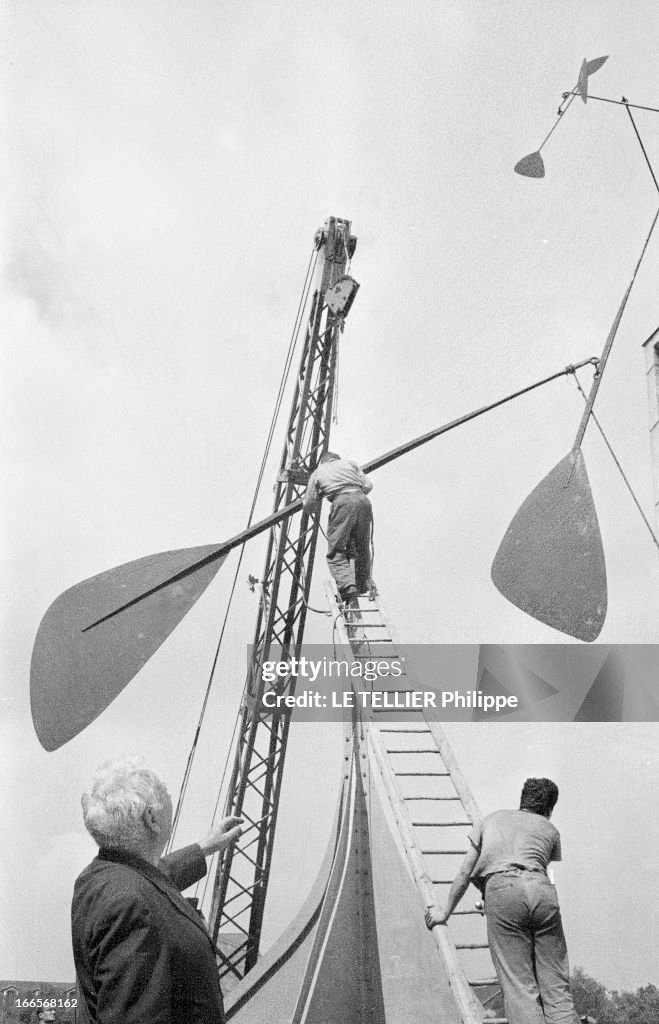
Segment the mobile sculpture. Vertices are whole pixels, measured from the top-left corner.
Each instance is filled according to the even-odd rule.
[[[418,896],[428,900],[432,884],[445,886],[451,858],[465,851],[445,836],[462,834],[480,814],[437,723],[414,722],[399,732],[413,734],[414,750],[388,748],[379,734],[393,731],[370,723],[347,724],[343,782],[335,830],[318,880],[297,918],[264,957],[259,952],[291,715],[287,709],[270,710],[264,698],[270,688],[280,696],[295,694],[295,675],[269,683],[261,669],[273,650],[282,662],[299,656],[304,635],[319,522],[301,508],[306,482],[329,444],[339,338],[359,285],[349,273],[356,242],[348,220],[330,217],[314,239],[315,290],[306,291],[300,308],[309,310],[270,516],[248,526],[226,542],[153,554],[108,570],[69,588],[47,609],[36,636],[31,667],[31,698],[35,731],[46,750],[56,750],[97,718],[147,662],[205,591],[231,551],[265,531],[269,537],[251,658],[237,722],[237,735],[224,812],[245,817],[245,837],[216,866],[208,925],[217,947],[221,975],[235,982],[229,1013],[243,1024],[262,1019],[264,1013],[305,1024],[337,1024],[353,1018],[367,1022],[408,1020],[412,1004],[419,1019],[468,1024],[497,1017],[488,1005],[496,995],[492,978],[466,978],[455,951],[487,951],[487,942],[469,937],[454,946],[443,928],[428,936],[419,911]],[[582,440],[622,314],[657,220],[656,215],[600,359],[590,357],[464,415],[363,464],[369,473],[479,416],[591,363],[596,374],[572,450],[533,492],[515,516],[495,559],[492,574],[496,586],[514,604],[552,627],[589,642],[599,634],[606,609],[606,575],[599,527],[581,450]],[[409,807],[421,800],[461,812],[436,822],[415,820]],[[606,60],[584,62],[576,88],[564,98],[565,110],[577,94],[588,100],[588,79]],[[403,793],[402,780],[406,778],[449,786],[444,792]],[[516,166],[519,173],[541,178],[545,167],[539,150]],[[394,767],[397,756],[431,756],[432,769]],[[433,826],[444,845],[423,849],[413,833]],[[334,608],[348,656],[355,655],[345,611]],[[367,759],[377,765],[384,789],[371,785]],[[434,876],[423,867],[425,855],[440,858]],[[404,894],[394,914],[390,898],[392,887]],[[401,856],[400,839],[412,858],[411,876]],[[382,809],[387,798],[394,812],[397,832]]]
[[[608,601],[605,559],[597,515],[582,450],[582,443],[618,329],[634,283],[659,216],[659,208],[654,215],[631,278],[609,332],[571,450],[534,489],[516,513],[497,551],[491,573],[494,584],[507,599],[526,613],[554,628],[589,643],[598,637],[604,623]],[[622,106],[630,119],[657,191],[659,186],[631,111],[631,107],[659,112],[656,108],[636,106],[624,98],[620,101],[588,95],[589,77],[601,68],[608,57],[601,57],[591,61],[583,61],[575,88],[564,94],[557,119],[539,148],[519,161],[514,168],[517,173],[530,178],[544,178],[545,168],[541,151],[577,95],[586,104],[589,98]]]

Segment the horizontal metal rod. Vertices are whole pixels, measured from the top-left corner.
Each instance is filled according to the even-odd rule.
[[[365,463],[362,468],[366,472],[372,472],[405,454],[448,432],[533,390],[591,363],[596,364],[596,357],[590,357],[577,364],[566,367],[560,371],[494,402],[480,408],[393,449],[384,455]]]
[[[587,100],[594,100],[622,106],[654,112],[659,112],[659,108],[654,108],[649,106],[645,106],[632,103],[624,99],[618,100],[593,95],[588,93]],[[568,95],[573,96],[580,95],[573,91],[562,95],[566,99]]]
[[[270,515],[237,534],[217,547],[217,549],[174,575],[84,627],[83,632],[90,630],[162,589],[187,577],[197,571],[216,561],[254,537],[277,525],[302,510],[303,499],[299,498],[280,509],[273,511]],[[580,368],[590,363],[598,363],[594,356],[581,362],[567,367],[511,394],[454,420],[401,445],[382,455],[365,463],[362,468],[364,472],[369,473],[374,471],[436,438],[494,409]]]

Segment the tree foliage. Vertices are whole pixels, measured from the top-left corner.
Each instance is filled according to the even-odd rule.
[[[72,1024],[76,1017],[75,1001],[77,997],[72,984],[40,982],[38,983],[17,981],[10,984],[15,988],[4,991],[0,997],[0,1024],[36,1024],[38,1018],[37,1013],[40,1004],[47,1000],[53,1010],[56,1024]],[[17,1005],[17,1000],[28,1003],[33,1002],[32,1006]]]
[[[575,1007],[579,1016],[588,1015],[596,1020],[600,1024],[659,1024],[659,989],[651,984],[641,987],[635,992],[622,992],[610,991],[578,967],[572,974],[571,984]]]

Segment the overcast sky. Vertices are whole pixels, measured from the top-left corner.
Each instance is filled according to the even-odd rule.
[[[590,83],[594,94],[659,106],[656,66],[659,19],[653,0],[590,2],[411,1],[405,4],[280,2],[5,1],[5,107],[10,143],[5,154],[2,299],[7,323],[3,353],[3,688],[0,708],[5,776],[0,971],[4,977],[71,979],[67,916],[72,880],[94,852],[80,822],[79,795],[96,763],[125,751],[145,753],[177,791],[196,725],[235,564],[231,559],[188,618],[99,722],[58,752],[45,754],[31,730],[28,693],[30,651],[42,613],[63,589],[102,570],[152,552],[220,541],[245,525],[315,231],[330,214],[351,219],[358,243],[351,270],[361,285],[342,339],[335,449],[361,461],[581,359],[600,354],[657,207],[658,196],[625,111],[609,104],[575,102],[543,151],[548,175],[542,182],[519,178],[511,168],[548,134],[563,92],[574,86],[583,57],[611,56]],[[376,579],[402,639],[410,643],[571,643],[507,603],[489,581],[491,560],[515,510],[533,488],[571,448],[584,404],[573,382],[564,378],[380,470],[374,478]],[[563,794],[556,817],[567,853],[558,877],[573,961],[613,988],[659,982],[656,837],[659,725],[640,723],[598,725],[453,725],[449,736],[483,810],[514,802],[526,773],[555,774]],[[602,532],[609,580],[609,609],[601,644],[659,642],[658,551],[592,425],[583,446]],[[636,281],[598,397],[596,412],[648,516],[654,507],[642,342],[656,329],[659,246],[655,237]],[[329,830],[339,771],[337,729],[315,727],[293,738],[267,933],[271,937],[314,873]],[[258,600],[243,580],[261,574],[264,546],[257,540],[247,549],[181,831],[182,842],[206,828],[233,727]],[[659,163],[659,116],[638,110],[634,115],[651,160]],[[257,513],[268,514],[283,428],[280,422]],[[315,836],[301,865],[296,845],[301,829]],[[317,564],[313,604],[322,606],[323,558]],[[309,624],[314,640],[331,639],[321,616]],[[298,895],[285,884],[294,857]]]

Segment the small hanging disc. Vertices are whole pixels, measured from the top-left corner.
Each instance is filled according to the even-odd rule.
[[[522,158],[514,167],[515,172],[523,176],[534,178],[543,178],[545,175],[545,169],[543,160],[539,150]]]

